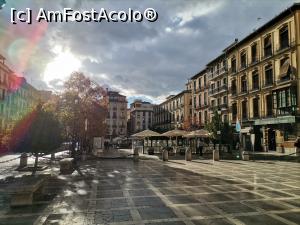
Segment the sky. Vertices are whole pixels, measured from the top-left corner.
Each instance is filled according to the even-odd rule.
[[[7,60],[7,64],[18,74],[26,77],[27,81],[37,88],[58,91],[62,91],[63,83],[73,71],[80,71],[102,86],[118,91],[127,96],[129,103],[138,98],[156,103],[162,102],[168,96],[184,90],[187,80],[201,70],[225,48],[233,42],[235,38],[241,39],[294,3],[300,1],[288,0],[156,0],[115,0],[111,1],[99,0],[6,0],[6,4],[0,12],[0,52]],[[79,11],[104,8],[108,10],[126,10],[130,9],[143,11],[147,8],[154,8],[158,14],[158,20],[154,22],[128,23],[95,22],[87,23],[66,22],[58,23],[34,22],[30,25],[23,23],[14,24],[10,23],[11,7],[21,11],[28,7],[35,13],[41,8],[48,10],[61,10],[65,8],[71,8]]]

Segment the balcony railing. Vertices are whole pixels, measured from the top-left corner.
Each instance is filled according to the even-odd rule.
[[[251,63],[248,65],[253,65],[259,62],[259,57],[257,56],[251,58]]]
[[[262,58],[263,59],[265,59],[273,56],[273,52],[271,51],[269,52],[264,52],[264,54]]]
[[[232,75],[237,73],[237,71],[236,67],[232,67],[228,69],[229,73],[232,74]]]
[[[218,94],[224,91],[228,90],[228,86],[226,85],[222,85],[222,86],[212,89],[209,91],[209,94],[212,95]]]
[[[242,63],[239,69],[239,70],[243,70],[247,68],[248,66],[249,65],[245,62],[246,63]]]
[[[276,53],[290,48],[295,46],[296,44],[296,43],[293,39],[293,41],[285,43],[279,44],[276,46]]]
[[[258,91],[260,89],[258,84],[257,84],[253,86],[252,87],[251,92]]]
[[[295,81],[294,77],[291,75],[289,76],[287,76],[277,80],[276,83],[279,84],[288,82],[293,81]]]

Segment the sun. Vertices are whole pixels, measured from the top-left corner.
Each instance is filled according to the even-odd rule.
[[[52,81],[59,81],[57,80],[65,81],[70,75],[73,71],[77,71],[81,66],[81,61],[69,51],[62,51],[61,48],[56,48],[55,52],[56,56],[53,60],[48,63],[45,69],[43,78],[46,83],[50,86],[52,85],[48,84]]]

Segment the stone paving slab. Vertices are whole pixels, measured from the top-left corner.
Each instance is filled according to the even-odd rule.
[[[300,204],[300,164],[290,162],[238,161],[222,161],[213,163],[208,160],[196,160],[188,163],[183,160],[172,160],[165,162],[154,160],[141,160],[136,163],[129,159],[99,159],[87,161],[80,166],[83,177],[76,173],[66,176],[59,176],[57,180],[53,179],[47,188],[50,194],[53,190],[55,198],[35,199],[33,207],[12,209],[8,207],[9,196],[4,193],[0,193],[0,225],[21,224],[81,224],[85,225],[98,224],[124,225],[135,224],[171,225],[224,224],[300,224]]]

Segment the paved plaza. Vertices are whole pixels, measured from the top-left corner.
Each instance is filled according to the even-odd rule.
[[[262,161],[222,161],[213,163],[209,160],[195,160],[189,163],[182,160],[172,160],[165,162],[158,160],[142,160],[135,162],[130,159],[99,159],[86,161],[81,167],[82,176],[76,171],[71,175],[54,177],[49,180],[47,187],[48,196],[35,200],[33,207],[12,208],[8,207],[8,196],[2,191],[0,201],[0,225],[23,224],[119,224],[173,225],[228,224],[300,224],[300,164],[288,162]],[[58,174],[58,169],[54,166],[46,172]]]

